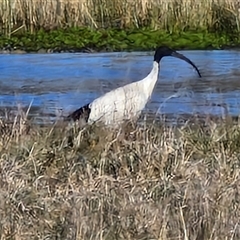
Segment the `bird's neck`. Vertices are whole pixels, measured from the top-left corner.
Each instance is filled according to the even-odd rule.
[[[144,91],[145,93],[146,91],[147,96],[150,97],[151,97],[151,95],[158,79],[159,68],[159,64],[155,61],[153,63],[153,67],[151,71],[142,81],[144,84],[143,83]]]

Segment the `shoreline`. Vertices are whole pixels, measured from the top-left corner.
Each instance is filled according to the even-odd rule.
[[[37,51],[30,51],[17,48],[12,48],[14,49],[0,49],[0,55],[9,54],[54,54],[59,53],[57,54],[68,53],[112,53],[117,52],[115,53],[121,52],[136,52],[133,50],[129,50],[113,51],[106,51],[102,50],[98,51],[93,49],[80,49],[76,50],[68,49],[61,49],[57,50],[53,49],[40,49]],[[175,49],[178,51],[188,50],[199,51],[210,51],[217,50],[221,51],[228,50],[240,50],[240,44],[237,46],[225,46],[222,48],[216,49],[216,48],[196,49],[190,49],[186,48],[182,49]],[[135,51],[138,52],[142,52],[155,51],[151,49],[149,50],[142,50]]]

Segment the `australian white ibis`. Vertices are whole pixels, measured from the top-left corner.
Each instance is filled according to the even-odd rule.
[[[157,48],[154,55],[153,67],[150,73],[142,80],[125,85],[109,92],[71,113],[67,118],[69,120],[71,119],[75,121],[82,120],[87,123],[101,122],[106,125],[117,125],[123,121],[137,119],[147,103],[151,96],[154,88],[158,79],[159,68],[159,64],[162,58],[168,56],[176,57],[185,61],[194,67],[197,72],[200,78],[201,75],[198,69],[193,62],[183,55],[165,46]]]

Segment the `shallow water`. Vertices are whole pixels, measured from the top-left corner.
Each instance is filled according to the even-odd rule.
[[[81,106],[91,101],[95,98],[112,89],[143,78],[150,72],[152,66],[153,52],[135,52],[129,53],[124,52],[120,53],[72,53],[50,54],[4,54],[0,55],[0,107],[14,107],[20,103],[22,107],[32,105],[31,115],[38,117],[63,114],[64,115]],[[239,115],[240,107],[240,51],[232,50],[213,51],[180,51],[189,58],[198,66],[203,77],[200,79],[194,69],[186,63],[180,60],[169,57],[162,60],[160,73],[158,82],[152,96],[151,100],[146,107],[145,111],[153,113],[177,115],[182,114],[214,114],[218,115],[223,113],[224,109],[223,105],[227,107],[228,114],[234,115]]]

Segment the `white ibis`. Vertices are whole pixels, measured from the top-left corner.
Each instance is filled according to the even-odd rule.
[[[176,57],[185,61],[194,67],[197,72],[200,78],[201,75],[198,69],[193,62],[183,55],[165,46],[157,48],[154,55],[153,67],[150,73],[143,79],[139,81],[128,84],[111,91],[96,99],[90,103],[83,106],[72,113],[66,119],[75,121],[80,120],[90,124],[97,122],[100,122],[106,125],[117,125],[123,121],[137,119],[147,103],[151,96],[154,88],[158,79],[159,69],[159,64],[162,58],[168,56]]]

